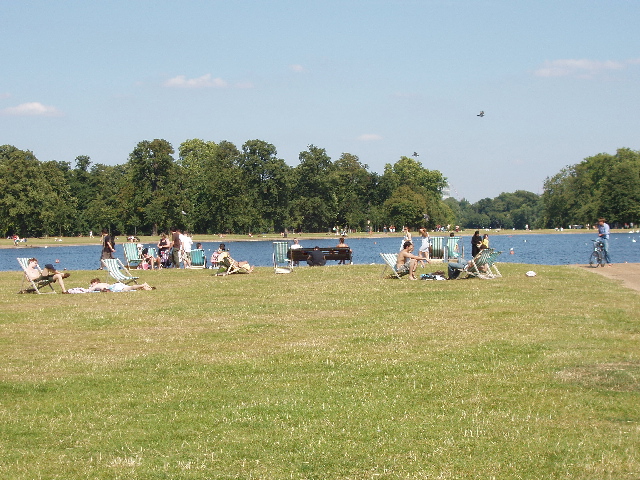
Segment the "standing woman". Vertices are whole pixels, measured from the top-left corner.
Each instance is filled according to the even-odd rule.
[[[472,257],[474,257],[478,254],[480,250],[480,246],[482,243],[482,238],[479,233],[479,230],[476,230],[474,234],[471,239],[471,253]]]
[[[410,242],[413,245],[411,233],[409,231],[409,227],[404,225],[403,229],[404,235],[401,246],[400,250],[402,251],[404,249],[403,247],[406,242]]]
[[[430,237],[428,232],[426,228],[420,228],[419,231],[421,235],[422,241],[418,254],[422,259],[418,262],[421,263],[422,268],[425,266],[425,262],[429,264],[430,252]]]

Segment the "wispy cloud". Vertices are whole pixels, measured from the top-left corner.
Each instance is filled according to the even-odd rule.
[[[290,70],[297,73],[302,73],[306,72],[306,70],[302,65],[298,64],[294,64],[289,66]]]
[[[179,75],[165,81],[163,85],[166,87],[177,88],[224,88],[228,87],[228,83],[224,80],[220,78],[212,78],[212,74],[206,74],[202,76],[194,78],[188,78],[184,75]]]
[[[60,116],[61,112],[53,106],[46,106],[39,102],[28,102],[12,107],[8,107],[2,110],[2,114],[13,116]]]
[[[553,77],[574,76],[584,78],[589,78],[604,72],[608,71],[625,69],[627,66],[640,63],[640,59],[634,59],[622,61],[616,61],[610,60],[604,61],[600,61],[585,59],[557,59],[559,60],[546,61],[541,67],[534,71],[535,75],[541,77]]]
[[[3,99],[10,98],[11,95],[8,93],[0,93],[0,99]]]
[[[381,136],[377,134],[363,134],[357,137],[357,139],[361,141],[377,141],[382,139],[382,136]]]

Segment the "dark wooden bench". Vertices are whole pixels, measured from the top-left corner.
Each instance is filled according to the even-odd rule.
[[[350,248],[340,247],[342,248],[334,247],[320,247],[319,250],[323,253],[326,260],[328,260],[351,262],[352,258],[352,254]],[[297,249],[290,249],[287,256],[294,262],[302,262],[306,261],[309,254],[315,248],[301,248]]]

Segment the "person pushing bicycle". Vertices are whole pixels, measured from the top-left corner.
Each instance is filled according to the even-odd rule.
[[[609,243],[610,227],[606,222],[604,218],[598,218],[598,236],[603,245],[604,256],[607,266],[612,266],[609,255]]]

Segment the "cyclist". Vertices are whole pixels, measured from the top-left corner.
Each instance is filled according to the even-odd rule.
[[[598,235],[600,240],[603,244],[604,255],[607,266],[611,266],[611,263],[609,255],[609,243],[610,227],[606,222],[604,218],[598,218]]]

